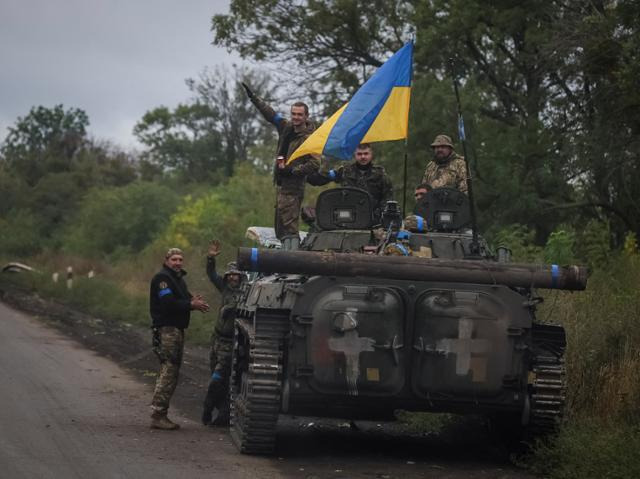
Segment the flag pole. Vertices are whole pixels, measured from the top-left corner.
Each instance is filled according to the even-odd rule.
[[[405,218],[406,216],[406,199],[407,181],[408,159],[408,152],[407,154],[408,142],[406,138],[405,141],[404,163],[403,182],[403,192],[402,213],[402,217]]]
[[[472,241],[470,245],[470,257],[480,257],[480,249],[477,228],[477,220],[475,206],[475,201],[473,191],[473,180],[469,164],[470,158],[467,154],[466,141],[466,137],[463,118],[457,78],[456,78],[453,58],[449,58],[449,66],[455,94],[457,106],[458,120],[458,131],[463,150],[465,161],[467,181],[467,186],[470,210],[472,235]]]
[[[409,133],[408,124],[408,117],[407,119],[407,133],[405,139],[404,163],[403,170],[403,194],[402,213],[402,217],[405,218],[406,216],[406,198],[408,167],[408,137]],[[411,59],[410,85],[413,85],[413,53]],[[413,33],[410,40],[415,47],[416,38],[415,33]],[[407,117],[409,114],[410,110],[407,111]]]

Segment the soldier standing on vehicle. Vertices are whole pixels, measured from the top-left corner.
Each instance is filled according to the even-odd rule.
[[[393,200],[393,188],[392,183],[385,171],[384,167],[373,164],[374,153],[371,144],[363,143],[358,145],[354,154],[355,161],[353,163],[340,167],[336,170],[329,170],[327,174],[323,175],[319,173],[312,175],[309,179],[309,183],[316,186],[323,185],[333,181],[344,187],[355,187],[367,191],[372,197],[374,204],[374,216],[376,220],[380,220],[381,214],[387,201]]]
[[[431,146],[434,153],[434,159],[430,161],[427,165],[422,182],[429,184],[434,188],[447,187],[457,189],[466,194],[467,192],[467,180],[465,160],[463,157],[455,153],[450,136],[441,134],[436,136]]]
[[[287,120],[277,113],[253,92],[248,85],[242,83],[250,100],[257,108],[266,120],[276,126],[279,135],[274,172],[274,180],[277,185],[277,192],[275,222],[275,231],[278,239],[283,240],[288,237],[293,249],[297,248],[299,240],[298,231],[299,218],[307,175],[308,176],[318,171],[319,161],[311,155],[305,155],[286,165],[287,160],[315,129],[314,125],[308,118],[308,107],[305,103],[297,102],[291,106],[291,121]]]
[[[150,311],[153,335],[152,340],[153,350],[160,360],[160,369],[156,382],[152,403],[151,428],[170,430],[179,429],[179,425],[174,423],[168,419],[167,414],[171,398],[176,387],[184,349],[184,330],[189,326],[191,310],[208,311],[209,307],[200,295],[192,295],[189,291],[183,277],[187,274],[183,267],[183,252],[177,248],[172,248],[167,251],[162,269],[153,278],[150,285]]]
[[[227,426],[229,422],[229,404],[228,399],[235,316],[237,302],[240,300],[241,288],[245,275],[238,270],[234,262],[229,263],[223,277],[219,276],[216,271],[216,258],[220,253],[220,244],[219,240],[212,240],[209,246],[206,269],[209,279],[221,294],[222,298],[218,318],[211,335],[210,362],[211,376],[203,406],[202,421],[204,425]],[[212,423],[212,415],[214,407],[218,409],[218,415]]]

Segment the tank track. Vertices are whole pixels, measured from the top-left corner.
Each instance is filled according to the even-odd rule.
[[[565,332],[563,328],[555,326],[535,324],[533,330],[533,337],[534,353],[531,364],[530,399],[529,435],[534,437],[547,435],[556,432],[562,420],[566,398],[566,371],[564,361],[564,353],[566,345]]]
[[[246,320],[236,320],[236,329],[232,364],[230,433],[234,443],[241,453],[252,454],[272,454],[275,448],[276,426],[280,409],[283,366],[282,361],[283,330],[282,323],[288,324],[288,316],[263,313],[256,316],[254,324],[258,325],[257,330]]]

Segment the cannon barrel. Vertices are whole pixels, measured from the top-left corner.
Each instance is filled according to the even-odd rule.
[[[272,249],[238,248],[237,263],[240,270],[268,273],[280,273],[346,277],[359,276],[418,281],[432,281],[489,284],[501,284],[513,287],[529,287],[570,290],[585,290],[587,281],[587,268],[579,266],[569,266],[502,263],[484,260],[466,260],[432,259],[416,257],[382,256],[353,253],[286,251]]]

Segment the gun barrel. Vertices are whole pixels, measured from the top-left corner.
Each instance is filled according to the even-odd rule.
[[[513,287],[528,287],[569,290],[585,290],[587,281],[587,268],[579,266],[569,266],[501,263],[484,260],[465,260],[431,259],[415,257],[382,256],[353,253],[286,251],[272,249],[238,248],[237,263],[240,269],[253,272],[352,277],[359,276],[418,281],[429,281],[489,284],[501,284]]]

